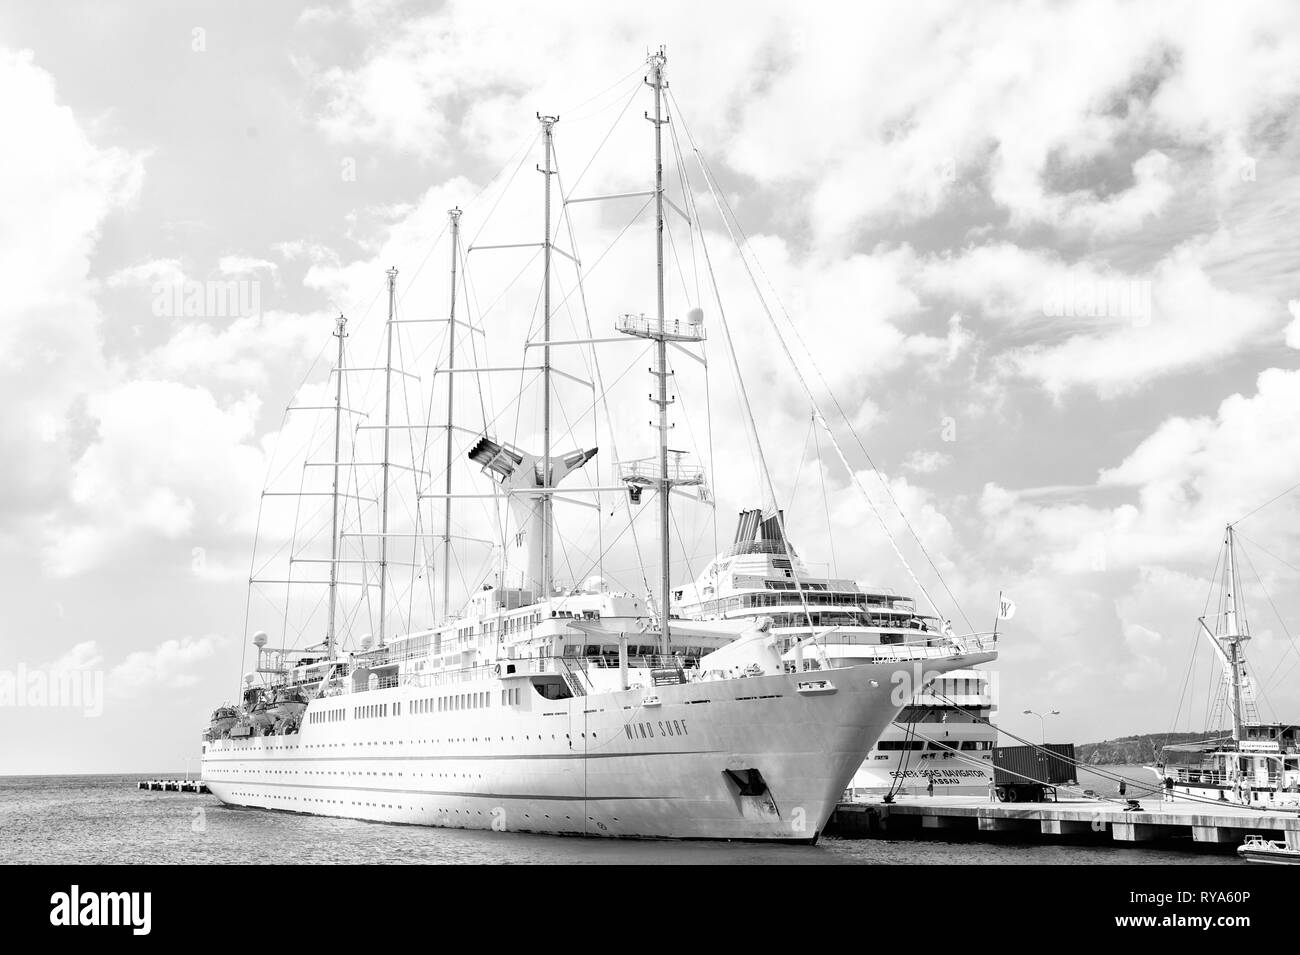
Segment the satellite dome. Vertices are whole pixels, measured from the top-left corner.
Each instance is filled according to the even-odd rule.
[[[360,647],[364,650],[369,650],[373,644],[373,638],[371,634],[367,633],[360,638]]]
[[[252,641],[254,645],[260,649],[264,647],[268,642],[268,638],[265,631],[257,631],[253,636]]]

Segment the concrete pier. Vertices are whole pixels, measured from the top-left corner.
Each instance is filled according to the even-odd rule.
[[[909,797],[887,804],[878,801],[841,803],[828,825],[826,834],[846,838],[878,837],[903,838],[914,836],[979,839],[1004,837],[1037,838],[1046,841],[1063,840],[1138,846],[1152,842],[1182,842],[1191,850],[1220,851],[1241,844],[1248,833],[1300,843],[1300,814],[1258,810],[1247,807],[1184,801],[1162,801],[1158,795],[1137,800],[1137,808],[1128,808],[1124,802],[1078,798],[1042,803],[997,803],[982,797]]]
[[[203,794],[209,794],[211,790],[199,779],[186,779],[168,778],[164,779],[140,780],[137,784],[137,789],[151,791]]]

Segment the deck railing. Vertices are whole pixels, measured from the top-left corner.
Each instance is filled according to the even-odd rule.
[[[403,676],[387,675],[356,683],[357,671],[342,677],[336,677],[323,687],[305,684],[301,689],[306,699],[339,697],[396,687],[400,685],[432,689],[486,680],[544,674],[566,675],[594,670],[619,669],[620,663],[617,653],[576,656],[543,656],[506,659],[490,664],[480,664],[456,669],[407,674]],[[958,655],[996,650],[996,636],[992,634],[972,634],[951,639],[949,643],[941,646],[910,644],[881,645],[872,647],[871,660],[902,662],[951,658]],[[630,655],[627,660],[629,669],[648,670],[680,669],[688,674],[699,673],[700,656],[656,655]],[[834,644],[834,633],[805,642],[806,653],[815,653],[814,644],[822,640]]]

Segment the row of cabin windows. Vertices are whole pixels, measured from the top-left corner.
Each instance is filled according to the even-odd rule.
[[[501,690],[502,705],[518,705],[520,701],[520,687],[514,687]]]
[[[507,618],[502,621],[485,621],[478,630],[472,625],[460,628],[455,633],[453,639],[465,641],[475,636],[476,632],[480,634],[491,634],[499,631],[504,634],[516,633],[529,628],[541,622],[542,616],[540,611],[529,614]],[[593,618],[599,619],[598,612]]]
[[[600,656],[617,658],[620,649],[617,644],[607,645],[565,645],[561,653],[566,657],[595,657]],[[629,658],[657,656],[662,654],[662,649],[656,645],[640,645],[628,644],[627,653]],[[671,655],[680,655],[688,660],[710,653],[713,648],[696,646],[674,646]],[[544,651],[544,655],[549,655],[549,651]]]
[[[380,718],[388,716],[390,711],[388,703],[358,706],[354,708],[354,718],[362,719],[373,718]],[[395,703],[393,715],[400,715],[400,703]]]
[[[950,743],[936,742],[932,741],[928,743],[917,740],[880,740],[876,748],[880,751],[921,751],[927,749],[934,751],[944,751],[958,749],[965,751],[979,751],[992,749],[992,741],[984,740],[968,740]]]
[[[933,691],[942,694],[967,695],[978,695],[981,691],[981,681],[973,678],[954,678],[939,681],[939,686]]]
[[[908,613],[912,612],[910,604],[901,598],[896,600],[880,599],[864,593],[815,591],[805,586],[802,598],[794,592],[793,585],[785,592],[739,595],[698,602],[699,611],[707,615],[721,615],[734,611],[747,608],[784,606],[806,602],[810,605],[851,607],[862,610],[876,610],[891,609]]]
[[[490,706],[490,691],[478,691],[480,692],[457,694],[438,697],[421,698],[411,702],[410,715],[419,715],[437,712],[449,712],[467,709],[484,708]]]
[[[343,708],[337,708],[309,714],[309,723],[323,723],[336,722],[345,719],[347,711]]]

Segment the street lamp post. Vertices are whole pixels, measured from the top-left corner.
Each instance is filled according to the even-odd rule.
[[[1026,709],[1022,712],[1026,715],[1030,715],[1037,716],[1040,720],[1041,740],[1044,745],[1046,740],[1045,733],[1045,717],[1060,715],[1060,711],[1053,709],[1044,714],[1038,713],[1030,709]]]

